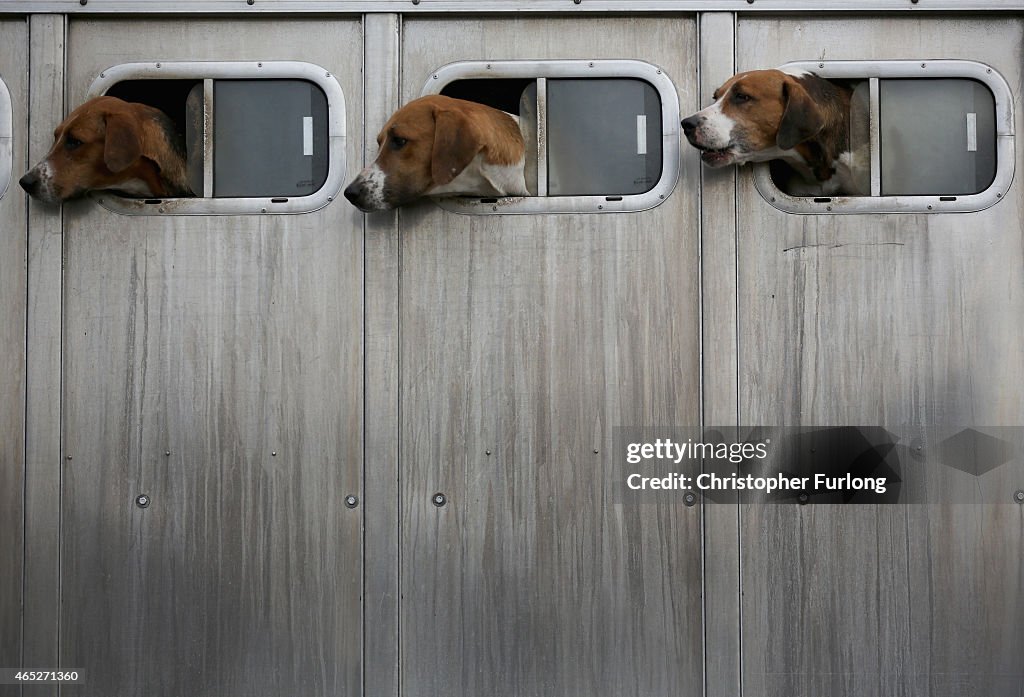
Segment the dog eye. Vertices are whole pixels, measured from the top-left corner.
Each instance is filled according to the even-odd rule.
[[[736,103],[745,103],[751,101],[752,97],[744,93],[736,92],[733,97],[733,101]]]
[[[72,150],[76,149],[83,144],[83,142],[70,136],[65,137],[65,148],[68,150]]]
[[[396,136],[392,136],[390,139],[390,144],[393,149],[397,150],[402,148],[408,143],[407,139]]]

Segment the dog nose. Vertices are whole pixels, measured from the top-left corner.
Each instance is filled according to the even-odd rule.
[[[19,179],[19,184],[27,193],[32,194],[37,190],[39,183],[39,178],[34,169],[32,170]]]
[[[700,119],[695,115],[682,119],[681,123],[684,133],[688,136],[693,134],[697,127]]]
[[[362,183],[358,180],[354,180],[344,191],[344,195],[349,201],[355,205],[359,205],[363,189]]]

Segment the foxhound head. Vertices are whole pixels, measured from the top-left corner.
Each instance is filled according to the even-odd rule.
[[[522,174],[525,150],[522,136],[514,117],[482,104],[436,95],[415,99],[393,114],[377,137],[379,151],[375,161],[363,170],[345,190],[345,197],[362,211],[386,210],[409,203],[423,196],[481,195],[486,196],[527,195]]]
[[[183,153],[175,149],[172,122],[163,112],[142,104],[129,103],[114,97],[102,96],[87,101],[72,112],[54,131],[54,144],[46,157],[21,178],[19,184],[32,196],[47,203],[59,203],[82,196],[93,190],[112,189],[145,196],[192,195],[185,181]]]

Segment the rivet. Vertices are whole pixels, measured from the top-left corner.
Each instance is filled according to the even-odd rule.
[[[581,1],[583,0],[574,0],[574,4],[581,4]]]
[[[161,63],[156,63],[156,68],[159,69],[162,67]]]
[[[437,77],[439,76],[435,74],[434,76],[433,74],[433,79],[435,80],[440,79]]]
[[[819,63],[819,68],[824,68],[824,63]]]
[[[603,209],[603,205],[598,205],[598,210],[602,210]]]
[[[663,199],[662,200],[665,198],[664,195],[659,195],[659,199]]]
[[[594,454],[599,454],[599,450],[595,448],[593,451]]]
[[[447,501],[446,496],[442,493],[438,492],[432,496],[432,503],[437,507],[443,507]]]
[[[66,456],[66,460],[68,461],[72,461],[73,457],[70,454]]]
[[[832,211],[832,206],[827,206],[826,209],[828,211]]]
[[[926,63],[921,63],[921,68],[925,68],[926,67]]]
[[[101,73],[100,76],[101,78],[105,77],[105,73]]]
[[[776,199],[775,197],[771,197],[770,201],[774,203],[775,201],[776,203]]]
[[[659,70],[656,70],[656,74],[662,74],[662,72],[659,68]]]
[[[331,78],[331,74],[328,71],[327,73],[326,71],[325,76],[329,78],[330,76]]]
[[[486,69],[489,70],[492,68],[491,64],[486,64]]]
[[[800,505],[806,505],[809,501],[809,494],[803,492],[798,495],[798,501]]]
[[[354,508],[358,506],[359,500],[357,496],[353,495],[348,495],[345,499],[345,504],[349,509]]]
[[[1024,503],[1024,490],[1017,490],[1014,495],[1014,500],[1018,503]]]
[[[275,457],[277,456],[277,452],[276,451],[272,451],[271,455],[273,456],[271,457]]]
[[[933,206],[932,205],[928,205],[927,208],[928,210],[932,210],[933,208]]]
[[[918,0],[911,0],[911,4],[916,4],[920,1]]]
[[[412,4],[415,5],[416,5],[420,4],[420,0],[412,0]]]
[[[247,4],[249,5],[253,5],[255,1],[256,0],[247,0]]]
[[[135,500],[135,504],[140,508],[145,508],[149,506],[151,501],[150,497],[145,494],[139,494]]]
[[[333,197],[331,196],[329,196],[327,200],[329,201],[327,202],[329,202],[333,201]]]
[[[492,206],[492,212],[496,212],[498,210],[497,206]]]
[[[684,496],[684,502],[686,506],[691,507],[695,505],[697,501],[696,495],[692,492],[687,492]]]
[[[748,5],[749,4],[753,4],[754,2],[754,0],[747,0]]]
[[[990,74],[992,73],[992,69],[990,68],[986,70],[986,73]]]
[[[169,457],[171,455],[171,451],[167,450],[165,452],[165,456]]]
[[[79,0],[80,4],[80,5],[84,6],[87,5],[88,1],[89,0]]]
[[[158,209],[159,214],[160,213],[165,213],[165,208],[162,207]]]
[[[485,453],[488,456],[492,455],[491,454],[491,450],[486,450]]]
[[[266,213],[267,211],[267,209],[265,208],[261,208],[261,213]]]
[[[593,68],[595,63],[591,62],[589,63],[589,67]]]
[[[1002,194],[1001,193],[997,193],[997,198],[1001,198]]]

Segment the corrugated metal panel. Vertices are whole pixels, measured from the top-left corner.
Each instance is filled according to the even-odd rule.
[[[14,142],[13,149],[15,163],[10,190],[0,201],[0,296],[0,394],[4,397],[0,402],[0,531],[0,566],[4,571],[0,576],[0,665],[11,667],[20,665],[22,634],[21,618],[23,567],[26,354],[25,349],[26,307],[25,303],[27,242],[26,231],[26,209],[16,179],[21,176],[26,158],[24,142]],[[28,25],[23,21],[0,21],[0,76],[11,94],[12,122],[17,132],[24,132],[27,121],[28,65],[29,58]],[[15,697],[19,688],[12,686],[0,686],[0,697]],[[0,162],[0,166],[9,167],[11,162]]]
[[[672,197],[655,210],[631,214],[485,217],[454,215],[429,203],[401,211],[400,385],[401,509],[401,688],[404,695],[697,695],[702,693],[701,541],[699,509],[676,505],[617,506],[609,499],[612,429],[617,425],[694,424],[699,422],[699,329],[697,167],[691,159]],[[696,26],[691,18],[519,19],[407,20],[403,27],[403,101],[416,97],[432,70],[458,59],[643,58],[674,76],[685,109],[696,108]],[[437,491],[446,494],[448,504],[437,508],[430,499]]]
[[[362,215],[338,204],[309,215],[263,217],[125,218],[87,201],[65,206],[65,448],[73,460],[66,472],[63,505],[61,660],[89,672],[82,694],[358,694],[361,683],[361,512],[344,506],[346,494],[360,494],[363,427],[363,280]],[[356,21],[96,21],[72,22],[69,32],[69,102],[78,103],[99,71],[113,63],[171,57],[199,60],[256,60],[272,49],[275,59],[311,61],[330,70],[350,95],[361,91],[362,35]],[[151,497],[147,509],[135,505],[139,494]]]
[[[1023,194],[1018,185],[998,204],[977,214],[800,216],[776,212],[755,190],[749,173],[741,175],[739,191],[740,408],[743,424],[883,425],[908,442],[917,423],[953,426],[1021,425],[1024,413],[1019,386],[1024,380],[1024,250],[1020,229]],[[878,695],[1017,695],[1024,680],[1019,659],[1024,650],[1021,550],[1023,542],[1019,506],[976,503],[865,507],[744,507],[742,525],[744,688],[750,694]],[[740,70],[810,59],[960,58],[986,62],[1019,87],[1024,28],[1020,21],[945,18],[867,19],[836,21],[805,19],[741,20],[738,32]],[[1011,500],[1024,472],[1019,458],[975,481],[977,500]]]

